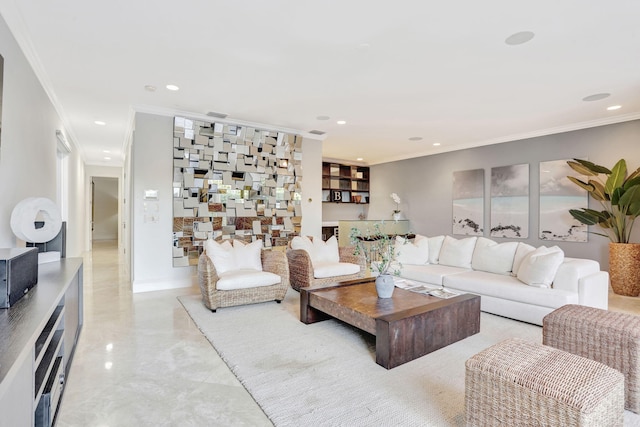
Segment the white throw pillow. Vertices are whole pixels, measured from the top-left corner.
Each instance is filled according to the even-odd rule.
[[[313,248],[312,263],[314,266],[319,264],[334,263],[339,263],[340,261],[339,255],[338,242],[335,236],[332,236],[325,242],[320,239],[313,239]]]
[[[472,269],[505,275],[509,275],[511,272],[516,251],[518,246],[518,242],[512,242],[498,243],[490,239],[479,237],[476,243],[472,259]]]
[[[295,236],[291,242],[291,248],[294,250],[304,250],[308,253],[310,258],[313,259],[313,242],[306,236]]]
[[[236,269],[248,269],[262,271],[261,257],[261,253],[263,245],[263,240],[257,240],[249,244],[245,244],[244,242],[238,240],[234,240],[233,244],[234,250],[235,265]]]
[[[205,243],[205,247],[206,253],[213,263],[217,274],[220,275],[235,269],[235,260],[233,246],[228,240],[221,244],[209,238]]]
[[[528,254],[523,258],[517,274],[517,278],[524,283],[531,286],[544,287],[550,287],[559,267],[564,260],[564,253],[559,247],[555,246],[548,248],[541,246]]]
[[[530,245],[520,242],[519,242],[515,253],[512,270],[512,275],[517,276],[518,271],[522,261],[525,256],[530,253],[534,251],[536,248]]]
[[[395,249],[396,261],[402,264],[411,265],[424,265],[429,263],[429,248],[428,239],[424,238],[420,239],[415,239],[413,243],[397,235],[395,243]]]
[[[439,264],[439,257],[440,253],[445,237],[444,235],[437,236],[431,237],[427,237],[416,235],[415,241],[418,241],[424,238],[428,239],[429,253],[429,264]]]
[[[446,236],[441,248],[439,258],[439,264],[449,266],[465,268],[471,269],[471,264],[477,237],[471,237],[458,240],[450,236]]]

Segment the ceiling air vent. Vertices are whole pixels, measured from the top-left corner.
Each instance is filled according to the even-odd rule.
[[[311,134],[318,135],[324,135],[325,133],[324,131],[316,130],[312,130],[308,132]]]
[[[227,117],[229,115],[227,114],[215,112],[207,112],[206,115],[212,117],[223,119]]]

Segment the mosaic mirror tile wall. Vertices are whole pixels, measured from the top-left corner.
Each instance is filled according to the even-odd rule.
[[[248,242],[262,239],[266,247],[286,246],[291,238],[299,233],[301,220],[302,162],[302,136],[242,126],[196,121],[180,117],[174,118],[173,170],[173,267],[196,265],[205,240],[210,237],[217,240],[238,239]]]

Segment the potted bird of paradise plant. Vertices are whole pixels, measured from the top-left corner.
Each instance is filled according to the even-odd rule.
[[[612,169],[581,159],[574,159],[567,162],[570,167],[580,174],[587,177],[586,182],[575,177],[567,176],[573,183],[586,190],[594,200],[598,201],[602,210],[591,209],[587,208],[569,210],[570,214],[581,223],[591,226],[597,225],[602,229],[602,233],[590,232],[610,239],[609,248],[609,272],[613,291],[618,294],[630,296],[640,296],[640,244],[630,242],[634,221],[640,214],[640,168],[628,174],[626,162],[623,158],[617,162]]]

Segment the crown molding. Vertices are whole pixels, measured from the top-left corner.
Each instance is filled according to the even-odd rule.
[[[423,151],[411,153],[410,155],[402,155],[388,158],[383,161],[375,162],[371,162],[370,165],[375,165],[421,157],[462,150],[478,147],[498,144],[551,135],[564,133],[596,127],[636,120],[640,119],[640,112],[614,116],[590,121],[574,123],[570,124],[523,133],[513,134],[485,140],[468,142],[449,146],[440,146],[436,148],[431,148]]]
[[[302,138],[323,141],[328,135],[317,135],[297,129],[276,126],[262,123],[226,118],[215,118],[204,114],[147,105],[134,105],[132,107],[135,116],[136,112],[152,114],[164,116],[178,116],[210,123],[222,123],[226,124],[253,127],[265,130],[289,133],[302,136]]]
[[[70,146],[78,152],[83,161],[86,161],[86,154],[82,146],[77,143],[78,140],[71,126],[67,116],[53,88],[53,85],[39,58],[34,47],[23,18],[21,14],[13,1],[7,1],[3,3],[0,13],[4,19],[19,47],[40,83],[58,115],[64,128],[64,133]]]

